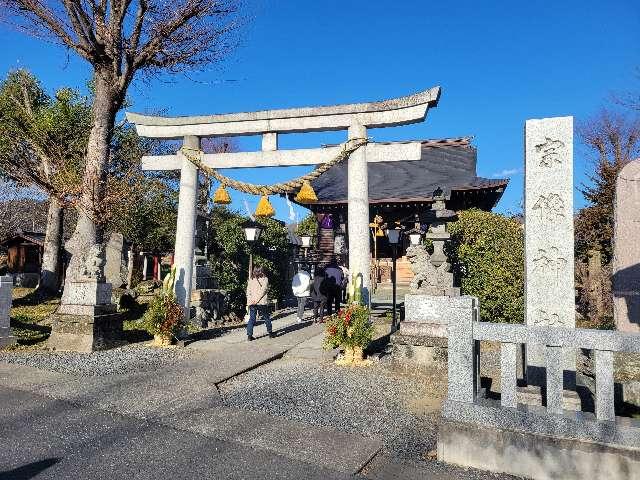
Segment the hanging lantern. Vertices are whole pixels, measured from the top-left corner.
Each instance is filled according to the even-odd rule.
[[[268,195],[263,195],[259,201],[254,215],[257,217],[265,218],[275,216],[275,211],[268,198]]]
[[[379,237],[384,237],[384,233],[382,229],[378,228],[376,228],[376,236]]]
[[[299,203],[315,203],[318,199],[315,192],[312,187],[309,181],[305,180],[302,185],[295,198],[295,201]]]
[[[231,199],[229,193],[228,193],[224,184],[221,184],[217,189],[214,194],[214,200],[213,198],[214,203],[223,205],[227,205],[231,203]]]

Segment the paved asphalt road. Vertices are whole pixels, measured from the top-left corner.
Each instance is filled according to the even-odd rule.
[[[212,439],[200,435],[131,417],[79,406],[69,402],[56,400],[0,386],[0,480],[53,479],[211,479],[333,479],[354,478],[348,475],[233,442]]]

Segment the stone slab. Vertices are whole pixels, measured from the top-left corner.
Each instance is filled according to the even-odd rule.
[[[447,325],[453,319],[469,311],[473,310],[475,303],[474,297],[466,296],[436,296],[420,294],[407,294],[405,297],[405,321],[419,323]]]
[[[447,338],[447,324],[406,321],[407,320],[400,322],[400,331],[403,335],[417,337],[421,336],[428,337],[439,337],[445,339]]]
[[[525,124],[525,280],[526,325],[533,325],[575,328],[573,201],[573,116],[528,120]],[[533,346],[527,350],[527,364],[532,368],[528,375],[528,381],[542,381],[533,374],[545,367],[543,349]],[[575,353],[572,360],[568,357],[565,368],[575,370]]]
[[[640,232],[640,159],[630,162],[622,168],[618,174],[616,185],[614,235],[614,252],[612,286],[615,324],[618,330],[630,332],[640,332],[640,243],[638,239]]]
[[[609,478],[619,480],[631,480],[640,477],[640,449],[565,438],[559,436],[543,436],[525,431],[497,428],[493,426],[444,420],[440,425],[438,443],[438,460],[462,466],[503,473],[540,480],[563,479],[577,480]]]
[[[258,412],[225,407],[220,407],[215,409],[193,412],[169,418],[163,418],[162,422],[175,428],[188,430],[206,436],[239,443],[251,450],[255,448],[265,449],[279,455],[320,466],[331,465],[332,469],[355,474],[382,448],[382,443],[378,440],[315,426],[311,428],[306,424]]]
[[[448,340],[439,336],[414,335],[405,333],[402,329],[394,333],[390,336],[390,343],[395,344],[421,346],[432,346],[446,349],[448,346]]]

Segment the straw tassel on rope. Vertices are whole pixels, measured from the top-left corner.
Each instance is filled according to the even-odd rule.
[[[214,194],[214,198],[213,199],[214,203],[222,205],[227,205],[231,203],[231,197],[227,191],[224,183],[221,183],[217,189]]]
[[[263,218],[267,218],[271,217],[275,215],[275,211],[268,198],[268,195],[264,194],[266,195],[262,195],[258,203],[256,210],[254,214],[256,217]]]
[[[315,192],[312,187],[308,180],[304,180],[302,185],[295,198],[295,201],[301,203],[315,203],[318,199]]]
[[[351,153],[370,142],[366,137],[365,138],[351,139],[344,143],[339,154],[329,161],[319,165],[312,171],[302,176],[292,180],[271,185],[257,185],[246,182],[237,181],[224,175],[215,169],[208,166],[203,163],[204,152],[198,149],[182,146],[180,152],[206,175],[222,183],[214,195],[214,203],[225,205],[231,203],[231,199],[226,189],[228,187],[248,194],[261,195],[255,214],[258,217],[271,217],[276,214],[267,196],[274,194],[287,194],[299,189],[295,199],[298,203],[313,203],[318,201],[317,196],[311,185],[311,181],[319,177],[332,167],[349,157]]]

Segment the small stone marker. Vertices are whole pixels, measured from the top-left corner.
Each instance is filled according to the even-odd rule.
[[[104,272],[107,282],[111,284],[116,288],[120,287],[124,284],[122,272],[126,268],[126,264],[124,262],[124,238],[121,233],[113,232],[110,236],[105,249],[105,253],[106,263],[104,268]]]
[[[525,270],[526,325],[575,328],[574,251],[573,204],[573,116],[542,119],[527,120],[525,126]],[[544,347],[529,348],[527,354],[528,378],[532,367],[545,368]]]
[[[16,343],[16,338],[11,334],[10,321],[10,311],[12,303],[12,298],[13,278],[9,274],[4,276],[0,276],[0,349]]]
[[[640,332],[640,176],[640,158],[627,164],[618,174],[616,186],[613,274],[613,295],[615,324],[618,330],[630,332]]]

